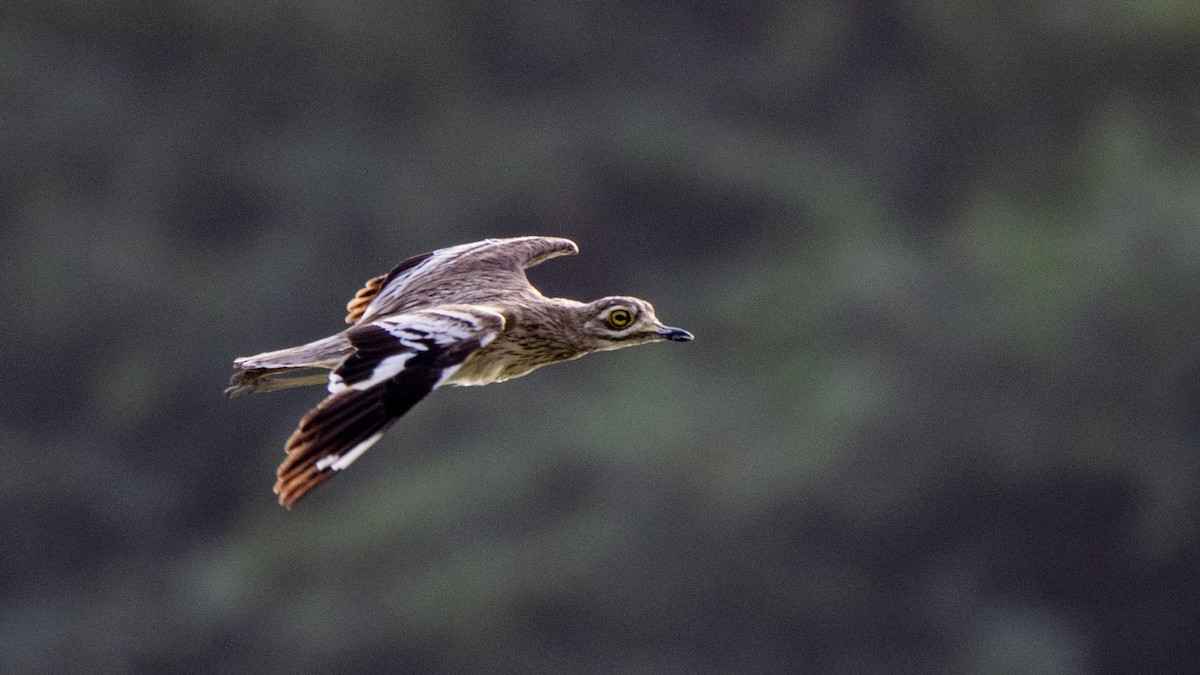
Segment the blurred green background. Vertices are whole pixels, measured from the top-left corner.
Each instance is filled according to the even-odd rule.
[[[797,673],[1179,673],[1200,671],[1200,4],[1183,0],[1129,2],[777,1],[504,2],[14,0],[0,11],[0,457],[0,670],[10,672]],[[322,392],[313,388],[229,401],[222,396],[233,357],[305,342],[341,329],[344,304],[365,280],[413,254],[482,238],[524,234],[570,236],[583,254],[545,264],[530,275],[545,293],[582,299],[625,293],[650,299],[665,322],[692,330],[698,340],[593,356],[487,389],[442,389],[412,411],[362,460],[289,513],[270,494],[284,439]]]

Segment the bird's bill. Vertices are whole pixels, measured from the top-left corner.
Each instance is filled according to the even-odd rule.
[[[674,341],[690,341],[695,338],[689,331],[678,328],[659,325],[651,332],[655,335],[663,339]]]

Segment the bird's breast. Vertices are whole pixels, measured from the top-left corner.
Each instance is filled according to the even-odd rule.
[[[523,340],[510,340],[501,336],[466,359],[454,374],[444,382],[459,386],[478,386],[517,378],[545,365],[575,358],[583,354],[569,348],[544,342],[527,342]]]

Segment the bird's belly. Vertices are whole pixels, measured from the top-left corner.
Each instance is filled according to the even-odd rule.
[[[556,362],[575,358],[580,355],[563,351],[532,351],[516,349],[511,345],[500,345],[495,348],[489,346],[477,352],[467,359],[444,383],[459,386],[476,386],[505,381],[523,376],[542,366]]]
[[[488,350],[481,350],[466,360],[451,376],[446,379],[445,384],[450,384],[458,386],[478,386],[502,381],[525,374],[529,370],[525,369],[516,372],[520,359],[514,354],[499,353]]]
[[[503,380],[502,374],[504,369],[502,364],[491,362],[493,363],[481,364],[465,363],[444,381],[444,384],[459,386],[478,386],[498,382]]]

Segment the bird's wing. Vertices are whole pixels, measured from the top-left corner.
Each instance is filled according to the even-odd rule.
[[[532,236],[507,239],[491,239],[442,249],[407,259],[387,274],[371,278],[347,305],[346,322],[350,324],[368,322],[377,317],[445,303],[473,303],[487,300],[488,294],[527,289],[528,283],[523,270],[554,257],[578,253],[578,246],[568,239]]]
[[[290,508],[304,495],[352,463],[375,442],[391,424],[455,372],[466,358],[496,337],[504,329],[504,316],[489,308],[467,305],[445,305],[382,318],[350,328],[346,333],[354,351],[329,375],[329,396],[304,416],[285,446],[287,457],[278,469],[275,489],[281,504]]]

